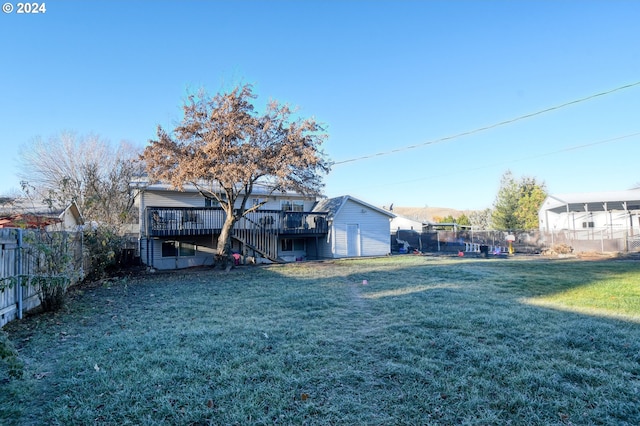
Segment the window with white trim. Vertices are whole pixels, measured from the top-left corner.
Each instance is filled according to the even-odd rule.
[[[304,205],[303,201],[297,201],[283,200],[281,203],[282,211],[303,212],[304,210]]]

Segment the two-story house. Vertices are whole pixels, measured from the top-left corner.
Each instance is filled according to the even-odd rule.
[[[385,255],[389,253],[389,238],[391,213],[350,197],[322,200],[292,192],[273,192],[268,188],[256,184],[249,200],[249,204],[261,204],[259,209],[248,214],[235,224],[231,249],[242,256],[244,261],[251,260],[257,263],[284,262],[342,257]],[[136,192],[136,204],[139,210],[139,250],[142,263],[156,269],[177,269],[195,266],[212,265],[225,214],[215,200],[205,197],[194,186],[186,186],[181,190],[173,189],[167,184],[141,181],[131,183]]]

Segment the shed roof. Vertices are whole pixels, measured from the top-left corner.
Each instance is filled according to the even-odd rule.
[[[591,192],[589,193],[573,193],[549,195],[543,204],[543,210],[551,211],[557,213],[568,212],[577,212],[592,211],[590,212],[617,210],[627,211],[634,210],[640,210],[640,188],[624,191]]]
[[[320,200],[313,209],[314,212],[329,212],[329,218],[335,217],[346,203],[350,200],[367,208],[392,218],[396,216],[396,215],[386,210],[377,207],[358,199],[348,195]]]

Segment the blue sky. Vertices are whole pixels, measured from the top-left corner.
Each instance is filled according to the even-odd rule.
[[[252,83],[260,106],[272,98],[295,105],[303,116],[313,116],[327,125],[329,137],[323,149],[336,162],[398,149],[397,153],[336,165],[326,179],[326,196],[349,194],[375,205],[422,206],[480,209],[492,207],[502,174],[509,168],[516,177],[529,176],[544,182],[551,193],[625,190],[639,183],[640,135],[640,108],[640,85],[495,128],[440,142],[435,141],[640,81],[640,2],[631,1],[186,1],[46,1],[46,13],[37,15],[0,14],[0,149],[0,194],[18,187],[18,148],[38,136],[46,138],[66,130],[100,135],[115,144],[125,139],[142,147],[155,136],[157,124],[170,129],[181,119],[181,106],[186,94],[204,87],[211,93],[228,90],[238,84]]]

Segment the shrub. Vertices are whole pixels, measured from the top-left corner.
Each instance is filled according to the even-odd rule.
[[[84,247],[85,253],[90,262],[89,270],[87,274],[87,279],[92,280],[102,279],[115,269],[116,269],[124,246],[126,241],[125,237],[121,236],[112,227],[101,225],[85,230],[84,237]]]
[[[70,284],[70,278],[66,276],[37,276],[32,278],[32,283],[34,283],[38,289],[38,293],[40,300],[42,310],[46,312],[55,311],[63,307],[65,302],[67,290]]]
[[[573,248],[570,246],[566,244],[554,244],[551,248],[544,251],[543,250],[543,255],[551,256],[558,255],[569,254],[573,253]]]
[[[24,365],[18,356],[18,353],[11,341],[9,340],[8,336],[4,331],[0,330],[0,359],[7,368],[8,375],[14,378],[18,378],[22,377]]]
[[[36,265],[36,273],[31,277],[31,281],[37,289],[43,311],[52,311],[61,308],[64,304],[67,290],[70,284],[78,280],[82,276],[82,271],[75,271],[73,260],[72,239],[68,233],[62,232],[49,232],[43,230],[27,234],[25,238],[31,249],[29,253]]]

